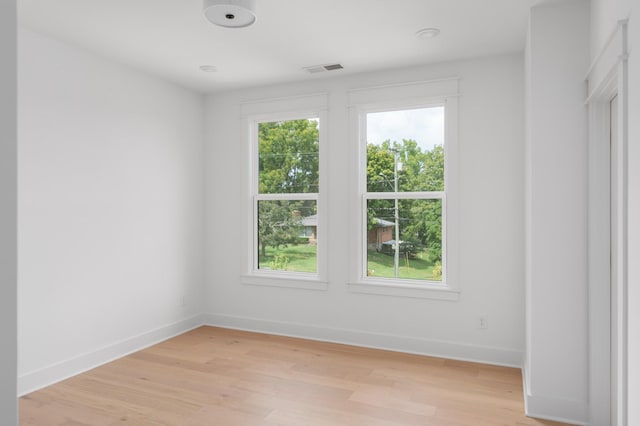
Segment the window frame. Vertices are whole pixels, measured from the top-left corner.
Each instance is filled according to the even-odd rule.
[[[354,257],[351,280],[348,285],[350,291],[358,293],[455,301],[459,299],[459,291],[457,275],[458,253],[458,169],[459,165],[457,132],[458,118],[458,105],[457,92],[439,96],[364,103],[351,106],[351,140],[356,142],[357,170],[353,176],[356,183],[355,197],[358,203],[351,206],[357,211],[353,216],[357,218],[352,234]],[[445,107],[445,141],[444,145],[445,167],[445,191],[394,192],[376,193],[367,191],[367,114],[381,112],[424,108]],[[367,276],[367,201],[371,199],[387,199],[391,200],[396,199],[442,199],[442,281],[415,280],[409,279]]]
[[[325,161],[327,148],[327,114],[325,109],[307,109],[294,111],[257,114],[246,117],[245,122],[246,138],[249,142],[250,168],[248,211],[249,226],[247,263],[241,280],[245,284],[295,288],[313,290],[325,290],[329,287],[326,278],[326,214],[326,188],[327,182]],[[259,135],[258,128],[261,123],[297,120],[300,119],[317,119],[319,123],[318,157],[319,177],[318,193],[293,193],[259,194]],[[259,269],[258,240],[258,202],[263,201],[275,201],[279,200],[315,200],[318,219],[317,231],[316,272],[303,272]]]

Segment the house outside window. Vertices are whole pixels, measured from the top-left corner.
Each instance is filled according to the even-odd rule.
[[[317,244],[318,214],[314,214],[302,218],[301,222],[303,227],[303,231],[300,237],[307,238],[308,244],[313,245]]]

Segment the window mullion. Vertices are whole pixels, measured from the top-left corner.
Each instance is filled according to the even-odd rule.
[[[364,194],[366,199],[372,199],[370,200],[379,199],[443,199],[445,195],[445,191],[430,191],[426,192],[367,192]]]
[[[273,194],[256,194],[254,198],[258,201],[267,201],[271,200],[275,201],[282,200],[318,200],[318,193],[277,193]]]

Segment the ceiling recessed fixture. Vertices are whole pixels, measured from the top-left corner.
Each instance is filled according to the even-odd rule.
[[[217,72],[217,67],[212,65],[202,65],[199,67],[201,71],[206,72]]]
[[[416,36],[421,39],[428,39],[437,37],[440,34],[440,30],[437,28],[425,28],[421,29],[416,32]]]
[[[255,8],[255,0],[204,0],[203,5],[203,11],[206,18],[212,23],[223,27],[236,28],[240,28],[249,26],[255,23],[256,19]]]

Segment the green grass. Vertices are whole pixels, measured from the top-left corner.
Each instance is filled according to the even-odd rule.
[[[272,263],[276,255],[280,256],[287,259],[285,271],[314,273],[317,272],[317,245],[300,244],[298,245],[290,245],[286,248],[282,247],[278,250],[267,246],[266,256],[260,255],[259,260],[260,269],[275,269]],[[406,260],[401,253],[399,268],[399,278],[406,279],[429,280],[434,280],[432,273],[434,265],[425,259],[425,252],[417,254],[416,258]],[[375,277],[394,278],[394,256],[380,253],[373,251],[369,251],[367,268],[370,276]]]
[[[433,280],[433,272],[434,264],[425,259],[427,253],[421,252],[413,259],[406,259],[401,252],[399,267],[399,278],[404,279]],[[369,276],[375,277],[394,278],[394,256],[377,252],[374,250],[368,250],[368,262],[367,267]]]
[[[317,273],[317,245],[300,244],[298,245],[290,245],[285,248],[276,249],[267,246],[266,256],[259,255],[259,261],[260,269],[274,269],[272,263],[276,254],[286,258],[288,261],[284,270],[288,271]]]

